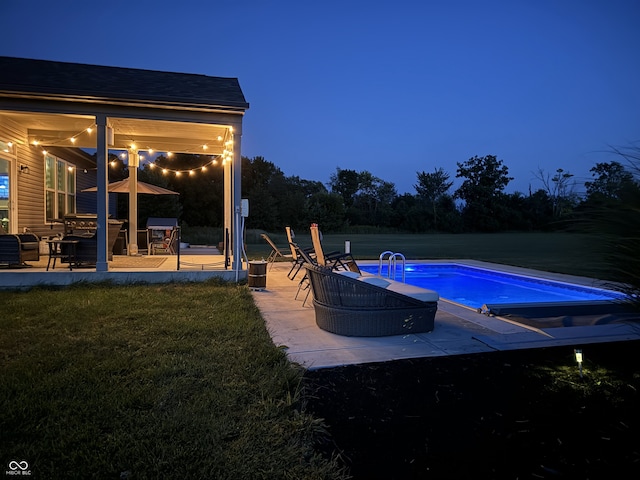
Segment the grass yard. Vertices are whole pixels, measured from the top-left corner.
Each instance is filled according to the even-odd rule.
[[[4,292],[0,322],[0,464],[4,473],[10,462],[27,462],[34,478],[182,479],[340,479],[338,467],[315,453],[315,443],[325,435],[322,423],[301,412],[298,395],[301,374],[272,343],[247,287],[208,282],[203,284],[174,284],[159,286],[80,286],[58,290],[35,289],[29,292]]]

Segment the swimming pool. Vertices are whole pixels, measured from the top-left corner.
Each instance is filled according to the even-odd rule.
[[[476,309],[491,304],[534,304],[549,303],[618,301],[625,297],[620,293],[603,289],[526,276],[459,264],[415,264],[405,265],[405,283],[437,291],[442,298]],[[378,265],[362,265],[361,270],[374,274],[378,274]],[[387,265],[383,265],[382,276],[387,276]],[[401,279],[401,272],[397,272],[396,279]]]

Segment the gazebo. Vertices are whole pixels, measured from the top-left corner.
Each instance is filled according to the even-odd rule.
[[[47,146],[95,149],[97,161],[97,256],[96,271],[107,271],[108,165],[109,150],[126,152],[131,184],[130,229],[136,231],[137,206],[135,190],[140,152],[202,153],[220,157],[224,168],[224,228],[228,235],[228,250],[233,256],[232,265],[235,270],[242,266],[241,209],[241,150],[242,122],[245,111],[249,108],[237,79],[190,74],[6,57],[0,57],[0,169],[0,175],[5,169],[9,189],[7,214],[9,233],[46,226],[52,216],[72,209],[75,176],[56,170],[61,177],[54,181],[46,152]],[[136,253],[135,235],[130,235],[129,251]]]

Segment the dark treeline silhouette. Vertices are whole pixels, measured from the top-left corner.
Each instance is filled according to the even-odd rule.
[[[464,162],[458,162],[455,175],[462,183],[453,192],[451,174],[441,168],[416,173],[415,193],[398,194],[394,184],[375,176],[371,172],[337,168],[327,183],[285,175],[279,167],[262,157],[242,158],[242,197],[249,199],[250,215],[245,223],[248,228],[279,232],[287,225],[303,230],[311,223],[319,223],[325,232],[349,231],[353,232],[400,231],[415,233],[436,232],[458,233],[464,232],[535,231],[551,230],[585,224],[571,221],[588,218],[590,214],[631,198],[640,188],[636,149],[632,148],[631,153],[615,151],[624,160],[596,164],[591,170],[592,180],[584,183],[586,191],[582,196],[575,193],[576,184],[571,173],[560,168],[551,174],[539,169],[534,173],[543,186],[536,191],[507,193],[505,189],[511,180],[507,166],[495,156],[473,157]],[[150,216],[177,216],[184,225],[220,227],[223,221],[223,166],[213,164],[210,156],[177,154],[169,158],[160,155],[153,164],[146,164],[138,175],[141,180],[178,191],[180,196],[139,198],[140,219]],[[111,180],[126,176],[126,167],[114,156]]]

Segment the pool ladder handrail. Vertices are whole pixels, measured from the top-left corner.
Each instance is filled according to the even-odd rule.
[[[378,276],[382,276],[382,263],[385,255],[389,254],[388,259],[387,257],[388,267],[387,277],[391,279],[395,280],[397,268],[397,262],[398,256],[402,261],[402,282],[405,283],[405,269],[406,259],[403,254],[398,252],[393,252],[388,250],[381,253],[379,257]],[[393,269],[393,278],[390,276]]]

